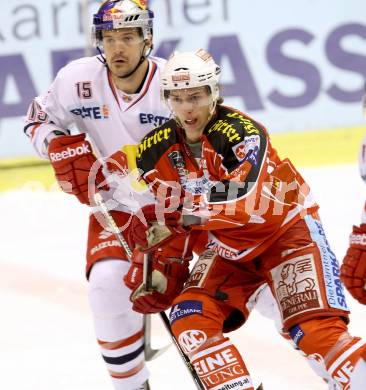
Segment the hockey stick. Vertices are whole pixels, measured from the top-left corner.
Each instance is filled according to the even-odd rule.
[[[190,371],[192,378],[195,382],[198,389],[203,390],[205,389],[203,385],[194,368],[190,362],[188,358],[184,353],[181,348],[171,331],[170,324],[165,312],[160,313],[161,318],[177,349],[188,370]],[[146,291],[150,291],[151,288],[151,262],[149,256],[145,254],[144,261],[144,269],[145,267],[150,270],[147,274],[144,275],[144,283]],[[260,384],[256,390],[264,390],[263,385],[264,384]]]
[[[112,231],[116,237],[118,241],[125,251],[129,261],[131,261],[132,256],[132,252],[129,247],[127,242],[121,233],[113,218],[105,204],[103,198],[97,191],[94,195],[94,200],[97,205],[105,218],[109,227]],[[143,317],[144,337],[145,341],[144,348],[145,359],[149,361],[153,360],[167,350],[170,346],[170,344],[160,349],[153,349],[151,346],[151,320],[150,315],[144,315]]]
[[[132,252],[128,244],[121,233],[111,214],[106,206],[102,197],[97,191],[93,196],[95,202],[105,218],[110,228],[113,232],[126,253],[129,260],[131,261],[132,256]],[[169,320],[165,312],[160,312],[159,314],[166,329],[181,357],[192,378],[196,385],[197,389],[201,390],[205,390],[205,388],[191,363],[188,358],[184,353],[181,348],[171,330]],[[146,360],[150,360],[156,357],[166,350],[170,345],[159,350],[153,350],[150,345],[151,335],[151,329],[149,316],[144,315],[144,324],[146,325],[145,334],[145,352]],[[151,288],[151,271],[149,276],[145,270],[144,273],[144,285],[147,290]],[[144,261],[144,270],[150,269],[151,265],[149,256],[145,254]],[[150,359],[147,359],[149,355]]]

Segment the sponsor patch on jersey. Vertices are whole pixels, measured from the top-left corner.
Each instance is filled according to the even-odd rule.
[[[244,138],[245,148],[245,153],[246,155],[245,160],[249,161],[255,167],[258,163],[258,155],[260,147],[260,139],[259,135],[251,135]]]
[[[189,288],[196,287],[201,287],[207,275],[209,270],[213,263],[213,260],[216,255],[213,251],[209,250],[205,250],[199,257],[191,272],[189,277],[184,286],[183,291]]]
[[[172,130],[170,127],[166,127],[159,130],[157,130],[151,135],[147,136],[146,135],[138,146],[138,148],[137,157],[141,157],[142,153],[143,153],[147,150],[157,145],[165,140],[168,140],[172,132]]]
[[[207,134],[210,134],[214,132],[217,132],[224,135],[228,140],[230,142],[240,141],[242,139],[240,135],[233,125],[226,120],[220,119],[213,124],[213,126],[208,129]]]
[[[241,161],[247,160],[251,162],[250,157],[251,155],[253,158],[253,151],[256,151],[256,155],[258,152],[260,145],[260,139],[259,135],[249,135],[251,136],[246,136],[243,141],[239,143],[232,147],[232,149],[235,155],[239,162],[243,162]]]
[[[260,133],[258,128],[254,125],[253,121],[248,118],[245,118],[244,116],[237,112],[233,112],[226,115],[230,118],[235,118],[239,120],[241,125],[244,127],[246,133],[251,135],[254,134],[258,134]]]
[[[94,255],[95,253],[100,251],[109,247],[119,247],[120,245],[118,241],[116,240],[112,240],[110,241],[106,241],[102,242],[95,246],[90,250],[90,255]]]
[[[176,321],[185,317],[190,316],[194,314],[202,314],[202,303],[201,301],[191,300],[187,300],[179,303],[173,306],[170,313],[170,323],[171,325]]]
[[[201,195],[207,192],[207,191],[210,187],[210,182],[206,177],[202,176],[203,177],[195,177],[197,178],[188,177],[184,183],[182,183],[182,186],[185,191],[194,195]]]
[[[299,345],[299,343],[301,340],[305,335],[303,331],[299,325],[293,327],[290,329],[290,333],[291,339],[296,343],[294,344]]]
[[[161,126],[162,125],[170,119],[168,118],[160,115],[156,115],[152,113],[140,113],[139,115],[140,123],[143,124],[151,124],[155,127]]]
[[[238,389],[252,389],[254,388],[250,377],[243,369],[239,352],[234,347],[234,346],[224,342],[218,345],[204,349],[203,348],[196,354],[192,357],[192,363],[197,373],[204,384],[209,388],[219,390]]]
[[[327,299],[329,306],[333,308],[349,311],[346,301],[343,284],[340,279],[340,268],[336,257],[334,253],[331,249],[324,232],[321,222],[316,220],[310,216],[306,216],[305,220],[310,230],[311,236],[313,240],[319,248],[322,261],[321,262],[323,269],[324,280]]]
[[[306,254],[294,257],[284,262],[270,271],[274,284],[274,288],[280,307],[282,315],[284,321],[289,320],[300,314],[323,308],[325,307],[322,296],[313,253],[306,253]]]
[[[107,230],[102,230],[99,234],[99,236],[98,236],[100,240],[104,240],[112,236],[113,234],[114,236],[114,233]]]
[[[244,160],[245,156],[245,145],[244,141],[243,141],[232,147],[234,154],[238,160],[240,162]]]
[[[70,111],[71,113],[84,119],[88,118],[91,119],[98,120],[105,119],[109,118],[109,110],[108,106],[104,105],[102,106],[93,106],[89,107],[81,106],[83,107],[72,108]]]
[[[258,159],[259,149],[257,146],[253,149],[249,150],[244,159],[244,161],[248,161],[252,166],[257,166],[258,164]]]
[[[207,341],[207,334],[200,330],[191,329],[183,332],[179,335],[178,340],[179,344],[182,348],[185,353],[189,354]]]
[[[188,173],[185,167],[185,161],[183,155],[180,151],[173,151],[168,154],[168,157],[172,167],[177,171],[179,178],[180,183],[185,191],[194,195],[199,195],[203,194],[207,192],[211,186],[211,182],[209,180],[206,176],[200,176],[195,172]]]
[[[260,139],[259,135],[252,135],[244,137],[245,151],[247,153],[251,150],[255,148],[260,146]]]
[[[244,255],[245,251],[241,250],[237,250],[228,246],[224,244],[216,238],[213,234],[209,233],[209,237],[208,241],[206,245],[206,248],[211,251],[216,255],[217,254],[226,259],[231,260],[235,260],[239,259]]]
[[[258,166],[258,154],[260,146],[260,139],[259,135],[251,135],[243,138],[245,140],[237,144],[231,148],[239,162],[245,161],[249,161],[253,166]]]

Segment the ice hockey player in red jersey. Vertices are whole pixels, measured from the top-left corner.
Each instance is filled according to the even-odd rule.
[[[349,239],[349,247],[343,261],[341,268],[341,278],[348,291],[357,301],[366,306],[366,202],[361,217],[361,224],[358,226],[353,226],[353,229]],[[352,378],[352,388],[360,388],[361,384],[366,388],[366,347],[361,358],[356,366]],[[366,183],[366,137],[363,138],[359,154],[359,168],[361,177]],[[363,100],[363,107],[365,116],[366,118],[366,95]]]
[[[136,146],[145,134],[168,119],[171,113],[159,100],[160,72],[166,60],[150,56],[152,45],[153,12],[147,8],[145,0],[107,0],[102,3],[93,20],[93,36],[100,55],[78,59],[62,68],[47,92],[34,99],[28,112],[26,132],[38,154],[43,158],[50,159],[56,174],[57,179],[64,191],[76,195],[81,202],[89,205],[88,184],[88,174],[97,157],[106,159],[123,145],[126,158],[134,159]],[[115,390],[148,389],[148,373],[144,359],[143,316],[132,310],[129,298],[130,292],[122,281],[129,266],[126,255],[112,233],[103,227],[92,213],[89,224],[86,271],[89,282],[89,299],[94,321],[96,334],[102,357],[110,374]],[[120,207],[112,213],[121,226],[129,220],[134,204],[130,196],[129,182],[123,184],[124,193],[119,192]],[[97,177],[101,182],[106,176],[110,190],[103,193],[105,201],[115,202],[117,184],[113,172],[105,171]],[[75,135],[70,135],[69,129],[75,129]],[[122,168],[126,164],[121,160]]]
[[[339,275],[339,265],[329,245],[317,213],[318,206],[313,199],[309,187],[291,162],[278,156],[264,127],[244,113],[222,104],[218,85],[220,69],[208,53],[200,49],[195,52],[175,53],[169,60],[162,75],[161,92],[173,115],[172,119],[147,134],[139,144],[137,163],[141,177],[150,187],[158,203],[145,206],[132,218],[131,241],[137,244],[133,263],[125,278],[126,283],[132,290],[131,298],[134,309],[140,312],[158,312],[172,306],[170,317],[172,330],[181,347],[188,356],[206,389],[253,389],[252,380],[241,355],[225,333],[235,330],[244,323],[249,314],[249,297],[264,283],[268,283],[277,301],[284,327],[309,360],[318,361],[337,389],[349,389],[351,373],[366,342],[349,334],[347,327],[349,313]],[[192,236],[196,230],[207,230],[209,239],[206,248],[189,274],[188,267]],[[146,292],[142,285],[141,251],[150,251],[152,266],[152,291]],[[167,236],[157,234],[164,225],[169,228]]]

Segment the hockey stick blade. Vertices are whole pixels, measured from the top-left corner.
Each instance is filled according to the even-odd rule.
[[[164,352],[169,348],[171,344],[168,345],[160,349],[153,349],[151,346],[151,315],[144,315],[143,319],[144,323],[145,344],[144,346],[145,360],[149,361],[153,360]],[[143,284],[146,291],[150,291],[152,288],[152,283],[151,279],[152,271],[152,266],[151,259],[149,254],[144,254],[143,273]]]
[[[145,359],[146,361],[150,361],[153,360],[162,354],[172,345],[171,343],[161,348],[157,349],[153,349],[151,346],[151,315],[144,315],[144,319],[145,341],[145,345],[144,349]]]

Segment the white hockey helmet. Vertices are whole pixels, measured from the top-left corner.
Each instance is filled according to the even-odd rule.
[[[107,0],[102,3],[97,13],[93,15],[93,25],[92,34],[94,46],[98,47],[102,47],[102,30],[111,30],[125,28],[141,28],[144,40],[151,38],[153,25],[154,13],[147,8],[147,0]]]
[[[197,87],[208,86],[211,92],[213,102],[215,105],[219,97],[219,76],[221,71],[219,66],[215,62],[211,55],[203,49],[199,49],[194,52],[174,52],[167,62],[161,76],[160,89],[163,100],[166,102],[169,95],[169,91],[183,89],[195,88]]]

